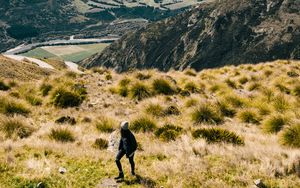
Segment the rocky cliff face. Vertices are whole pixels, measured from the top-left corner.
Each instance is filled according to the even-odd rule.
[[[150,25],[135,32],[126,35],[99,54],[81,63],[87,67],[100,66],[113,67],[119,71],[124,71],[132,69],[155,68],[166,71],[172,68],[180,70],[189,67],[199,70],[206,68],[217,67],[230,64],[253,63],[278,59],[300,59],[300,0],[216,0],[201,4],[201,5],[183,14]]]

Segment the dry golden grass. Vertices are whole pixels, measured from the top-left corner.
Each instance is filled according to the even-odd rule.
[[[44,182],[50,187],[95,187],[104,178],[110,178],[117,174],[117,169],[114,163],[115,153],[110,150],[103,150],[106,146],[106,142],[98,138],[109,140],[114,135],[118,137],[118,130],[111,134],[112,129],[118,129],[119,123],[124,120],[131,122],[141,117],[148,117],[157,124],[149,131],[140,131],[135,133],[141,149],[136,154],[136,161],[137,173],[145,180],[139,183],[134,178],[126,177],[128,181],[122,184],[123,187],[146,187],[154,182],[156,187],[251,187],[255,179],[262,179],[268,187],[300,187],[299,163],[300,153],[299,149],[281,143],[281,136],[290,124],[296,125],[300,121],[299,106],[300,97],[293,92],[289,94],[271,84],[281,77],[285,80],[282,84],[288,88],[295,88],[300,78],[290,77],[287,72],[291,69],[300,74],[300,66],[298,61],[280,61],[270,63],[254,65],[231,66],[218,69],[204,70],[196,75],[184,72],[171,71],[166,73],[159,72],[155,70],[141,71],[119,74],[111,70],[89,71],[85,75],[70,77],[54,75],[45,80],[25,84],[28,92],[32,89],[37,97],[41,97],[44,101],[40,107],[30,106],[31,113],[26,118],[27,123],[36,129],[29,137],[15,140],[7,139],[4,134],[0,131],[0,140],[1,144],[0,153],[0,187],[14,187],[35,186],[40,181]],[[61,108],[51,105],[51,95],[45,97],[39,89],[41,85],[46,83],[52,85],[53,89],[49,93],[62,86],[71,87],[74,83],[85,85],[87,92],[87,97],[79,107],[69,108]],[[209,143],[202,139],[194,139],[192,135],[193,131],[200,128],[211,128],[212,126],[227,130],[241,136],[246,144],[239,146],[222,143]],[[223,118],[219,125],[203,123],[194,124],[191,115],[197,106],[202,104],[211,105],[210,108]],[[141,82],[150,88],[151,95],[138,101],[131,98],[131,94],[124,96],[111,92],[113,88],[128,86],[137,82]],[[289,118],[288,124],[279,122],[280,127],[273,134],[265,133],[264,123],[269,123],[268,118],[282,113]],[[177,92],[169,95],[153,93],[151,85],[155,79],[166,79]],[[74,142],[63,143],[52,140],[49,136],[51,129],[67,128],[74,137]],[[182,128],[179,134],[170,134],[167,140],[154,135],[156,131],[165,125],[174,125]],[[55,120],[62,116],[70,116],[76,119],[77,125],[55,125]],[[177,90],[184,89],[187,83],[194,83],[201,92],[190,92],[188,96],[183,96]],[[109,121],[109,126],[99,126],[110,131],[100,131],[95,124],[102,119],[98,117],[110,117],[115,121]],[[175,115],[160,115],[168,106],[176,106],[181,113]],[[246,116],[246,123],[240,121],[241,113],[246,111],[258,118],[259,122],[253,120],[252,116]],[[258,83],[263,87],[251,90],[247,89],[250,83]],[[67,173],[63,175],[59,174],[57,169],[61,166],[67,167]],[[22,93],[23,82],[13,88],[15,92]],[[129,173],[129,164],[123,160],[125,175]],[[10,91],[1,91],[1,95],[9,95]],[[106,79],[106,72],[110,72],[111,79]],[[98,146],[101,150],[94,147],[97,139]],[[19,100],[26,100],[22,96]],[[149,109],[150,103],[154,105]],[[247,83],[243,77],[247,77]]]
[[[30,63],[24,62],[21,63],[17,61],[10,59],[0,55],[0,77],[3,79],[9,79],[14,80],[12,79],[23,81],[36,80],[41,79],[54,73],[53,71],[41,68],[37,66]]]

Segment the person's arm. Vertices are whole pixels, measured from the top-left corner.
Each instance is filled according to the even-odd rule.
[[[122,150],[123,146],[123,144],[122,137],[119,142],[119,146],[118,150]]]

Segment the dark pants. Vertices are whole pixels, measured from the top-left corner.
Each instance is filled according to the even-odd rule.
[[[121,162],[120,163],[121,158],[127,153],[123,150],[119,150],[118,154],[117,154],[115,162],[116,162],[118,168],[120,173],[123,172]],[[130,158],[129,156],[129,160],[131,167],[131,172],[134,172],[135,166],[134,160],[134,156],[133,154]]]

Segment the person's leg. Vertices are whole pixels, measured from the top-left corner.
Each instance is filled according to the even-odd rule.
[[[123,156],[125,155],[125,151],[121,150],[120,150],[117,155],[116,158],[116,160],[115,161],[119,171],[119,175],[120,176],[116,177],[116,179],[121,178],[125,177],[124,176],[121,163],[120,161]]]
[[[131,174],[134,175],[135,175],[135,168],[134,157],[134,153],[130,158],[129,156],[129,160],[131,167]]]

